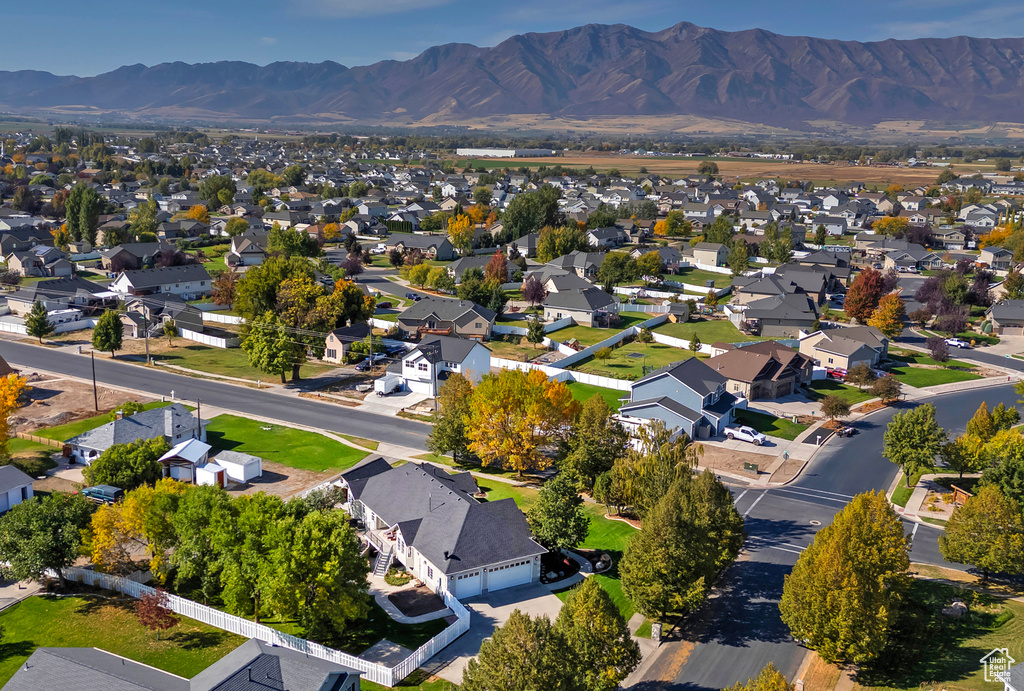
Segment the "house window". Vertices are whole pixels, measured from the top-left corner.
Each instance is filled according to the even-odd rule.
[[[428,366],[426,362],[421,362],[420,364],[419,362],[417,369],[424,372],[428,370]]]
[[[433,576],[433,572],[432,567],[428,566],[427,569],[427,578],[432,580]]]
[[[327,358],[334,359],[337,357],[337,353],[335,349],[328,349],[327,348],[326,353]]]
[[[833,358],[829,357],[828,359],[828,363],[831,364],[833,363]]]
[[[475,328],[482,328],[482,323],[480,322],[476,322],[475,324]]]
[[[403,363],[406,368],[414,368],[416,364],[410,361],[407,361]]]

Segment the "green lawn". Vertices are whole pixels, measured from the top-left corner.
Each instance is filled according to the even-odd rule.
[[[373,318],[386,321],[393,322],[397,322],[398,318],[398,313],[374,313]]]
[[[715,342],[734,343],[764,340],[757,337],[749,336],[742,333],[728,320],[711,320],[701,318],[682,323],[664,323],[655,328],[655,332],[690,342],[695,332],[703,344],[711,344]]]
[[[270,382],[279,381],[279,377],[261,372],[249,364],[247,354],[240,348],[223,349],[197,344],[181,345],[186,342],[179,339],[176,347],[154,356],[162,362],[202,372],[256,381],[260,380]],[[315,362],[310,362],[303,365],[300,371],[301,376],[310,377],[334,369],[337,365]]]
[[[738,410],[735,416],[740,423],[751,427],[764,434],[788,440],[793,440],[809,427],[807,425],[793,422],[789,419],[775,417],[775,416],[747,410]]]
[[[715,287],[720,289],[732,286],[733,275],[727,274],[721,274],[694,268],[683,268],[676,274],[662,274],[663,280],[669,280],[703,287],[706,280],[714,280]]]
[[[635,380],[643,377],[643,368],[646,364],[648,374],[654,370],[669,364],[691,358],[694,354],[690,351],[658,343],[643,344],[635,341],[612,350],[610,357],[604,360],[591,357],[569,367],[570,369],[596,375],[622,379]],[[632,357],[635,353],[647,357]]]
[[[847,401],[852,406],[875,397],[868,391],[861,391],[856,387],[844,384],[832,379],[815,380],[810,384],[808,393],[809,399],[817,401],[828,395],[835,395]]]
[[[580,547],[587,549],[599,549],[607,552],[611,555],[614,565],[609,572],[592,576],[607,592],[623,616],[627,621],[635,611],[632,603],[624,596],[618,574],[618,565],[630,536],[638,531],[623,521],[615,521],[605,518],[605,506],[586,502],[584,509],[591,521],[588,537]],[[538,491],[496,482],[484,483],[480,486],[487,491],[487,500],[492,501],[512,497],[524,512],[537,501]],[[568,590],[556,594],[564,601],[568,594]]]
[[[956,337],[969,343],[973,341],[977,344],[981,344],[994,345],[1000,343],[1000,337],[989,334],[983,334],[971,331],[967,331],[956,334]],[[925,335],[947,338],[949,335],[930,331],[924,331]],[[951,352],[956,352],[958,349],[950,347]]]
[[[62,425],[46,428],[32,432],[33,435],[59,441],[64,441],[100,426],[110,421],[109,412]],[[158,401],[145,404],[143,408],[147,410],[167,406],[171,403]],[[31,443],[22,440],[16,440],[27,445]],[[14,443],[12,442],[11,451],[15,452]]]
[[[327,470],[344,470],[354,465],[367,455],[363,452],[319,434],[230,415],[219,415],[211,420],[207,427],[207,442],[217,449],[233,450],[258,456],[268,461],[295,468],[320,472]]]
[[[5,630],[0,658],[0,684],[5,684],[37,647],[95,647],[187,678],[191,678],[241,644],[245,639],[183,617],[179,625],[157,638],[157,633],[142,627],[134,613],[130,599],[108,600],[90,596],[61,598],[35,596],[13,606],[0,613],[0,625]],[[75,685],[68,679],[69,689]]]
[[[992,691],[1000,686],[984,680],[984,670],[981,658],[996,648],[1007,648],[1009,656],[1019,661],[1024,659],[1024,604],[962,589],[949,585],[915,579],[909,588],[903,613],[893,633],[893,639],[900,642],[892,651],[884,655],[877,669],[861,668],[857,674],[859,688],[900,691],[923,689],[944,689],[948,691]],[[940,611],[955,599],[966,599],[970,613],[960,618],[944,617]]]
[[[614,327],[606,329],[576,325],[560,329],[549,333],[548,337],[555,341],[562,342],[567,342],[575,338],[582,346],[590,346],[609,338],[622,330],[658,315],[626,311],[619,314],[620,322]]]
[[[913,486],[908,485],[906,473],[902,473],[898,484],[891,497],[892,503],[905,508],[909,500],[913,493],[915,487],[926,470],[921,470],[915,474],[912,480]],[[927,472],[931,472],[930,468]]]
[[[968,371],[948,369],[933,369],[905,366],[891,368],[892,373],[904,384],[917,388],[980,379],[982,376]]]
[[[541,355],[547,351],[547,347],[542,344],[531,344],[525,337],[507,336],[502,336],[500,341],[497,336],[486,344],[494,357],[502,358],[517,361],[525,361]],[[505,338],[519,338],[519,343],[509,340]]]
[[[971,364],[957,360],[949,360],[942,364],[923,353],[919,353],[915,351],[899,351],[897,354],[891,351],[889,356],[892,361],[927,365],[971,368]]]
[[[574,398],[582,403],[595,395],[602,397],[611,409],[617,411],[621,404],[619,400],[620,396],[627,396],[628,392],[576,382],[571,382],[567,384]]]

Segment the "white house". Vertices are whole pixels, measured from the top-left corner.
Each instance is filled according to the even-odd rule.
[[[15,506],[33,497],[33,479],[15,466],[11,465],[0,466],[0,514],[5,513]]]
[[[74,458],[80,462],[89,463],[113,445],[120,444],[128,444],[139,440],[163,437],[170,445],[175,446],[183,441],[194,438],[204,442],[206,438],[205,425],[181,404],[175,403],[168,406],[140,412],[124,418],[119,414],[115,420],[68,440]]]
[[[511,499],[480,503],[473,496],[480,491],[469,472],[452,475],[432,465],[411,463],[392,468],[382,456],[362,463],[343,474],[338,484],[346,492],[342,507],[363,525],[362,537],[378,551],[373,573],[382,578],[395,560],[435,592],[446,591],[458,598],[471,597],[540,581],[541,555],[547,551],[532,538],[525,516]]]
[[[443,336],[435,336],[423,340],[419,345],[404,356],[401,363],[401,376],[404,388],[414,392],[436,396],[440,388],[451,373],[458,373],[477,384],[484,375],[490,372],[490,350],[477,341],[466,339]]]
[[[202,298],[211,292],[212,280],[205,268],[197,264],[123,271],[110,285],[110,289],[123,297],[130,295],[145,295],[161,293],[172,293],[188,300]]]

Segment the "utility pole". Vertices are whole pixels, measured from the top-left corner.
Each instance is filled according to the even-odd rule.
[[[145,310],[147,309],[144,304],[142,313],[146,353],[146,364],[151,366],[152,364],[150,353],[148,330],[148,321]]]
[[[92,377],[94,396],[94,407],[97,412],[99,411],[98,402],[98,394],[96,381],[95,368],[94,351],[90,351],[92,371]]]

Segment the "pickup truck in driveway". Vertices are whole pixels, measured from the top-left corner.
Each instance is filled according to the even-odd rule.
[[[767,441],[767,437],[762,433],[758,432],[752,428],[747,426],[737,425],[735,426],[728,426],[724,429],[727,439],[737,439],[752,443],[757,446]]]

